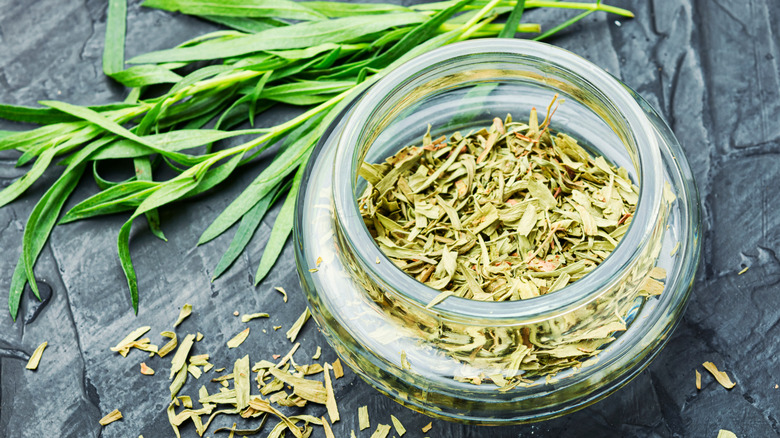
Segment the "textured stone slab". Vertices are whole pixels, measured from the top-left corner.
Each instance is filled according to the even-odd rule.
[[[643,374],[604,401],[564,418],[526,426],[484,428],[434,421],[430,435],[463,438],[490,435],[497,438],[535,436],[713,437],[724,427],[743,437],[780,436],[777,408],[780,402],[778,370],[780,313],[777,206],[776,186],[780,145],[780,78],[777,26],[780,10],[774,0],[735,1],[655,0],[651,2],[613,2],[634,8],[638,18],[627,20],[595,13],[553,42],[602,66],[641,94],[666,117],[684,147],[699,184],[705,217],[704,253],[688,312],[664,351]],[[50,298],[41,305],[26,291],[18,323],[0,314],[0,437],[172,437],[167,418],[169,356],[160,360],[135,350],[125,359],[107,349],[136,327],[149,324],[152,343],[163,345],[159,331],[170,330],[183,303],[192,303],[195,312],[176,330],[180,337],[200,331],[205,335],[193,351],[210,354],[217,367],[231,367],[234,360],[248,353],[252,362],[286,353],[292,345],[283,335],[305,306],[295,273],[290,242],[278,264],[258,289],[250,283],[279,206],[267,216],[246,253],[218,281],[210,282],[214,267],[231,239],[231,232],[202,247],[194,247],[200,233],[262,168],[263,164],[247,169],[216,192],[160,211],[167,244],[150,235],[143,220],[138,220],[131,237],[131,251],[140,278],[140,311],[137,317],[131,313],[126,284],[116,254],[116,233],[126,217],[120,215],[58,226],[36,267],[36,276]],[[105,2],[65,0],[0,1],[0,101],[28,105],[43,99],[60,99],[75,103],[103,103],[121,99],[124,91],[102,75],[100,63],[105,20]],[[413,437],[431,419],[401,407],[372,389],[348,369],[344,378],[335,381],[342,418],[333,428],[339,438],[357,430],[357,408],[367,404],[372,424],[390,424],[390,413],[399,418]],[[126,57],[176,44],[217,27],[190,17],[142,8],[139,1],[130,1]],[[0,291],[3,302],[19,252],[24,222],[36,201],[56,175],[48,174],[28,195],[0,210]],[[297,361],[306,363],[319,345],[323,347],[322,363],[336,358],[311,321],[300,334]],[[729,373],[738,386],[727,392],[700,367],[708,359]],[[12,168],[14,152],[0,152],[0,187],[8,184],[22,172]],[[42,340],[50,343],[37,372],[24,371],[25,360]],[[224,342],[249,325],[251,335],[239,349],[228,349]],[[97,420],[115,408],[123,412],[124,419],[101,429]],[[535,11],[527,16],[548,24],[565,15],[552,11]],[[242,324],[235,312],[269,312],[271,317]],[[211,376],[206,374],[198,382],[191,376],[181,393],[193,395]],[[272,124],[290,116],[289,108],[276,108],[262,122]],[[81,184],[68,206],[96,191],[93,183]],[[694,368],[705,374],[701,392],[694,387]],[[153,377],[139,374],[141,360],[158,372]],[[305,414],[324,416],[324,406],[307,406]],[[285,287],[290,299],[286,304],[272,286]],[[0,121],[0,129],[19,129],[18,125]],[[231,426],[233,419],[222,418],[216,424]],[[196,436],[194,429],[186,427],[183,436]],[[129,169],[105,169],[120,174]]]

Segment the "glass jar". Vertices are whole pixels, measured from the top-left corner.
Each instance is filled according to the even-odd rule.
[[[449,45],[416,58],[393,71],[370,88],[329,129],[316,148],[309,163],[297,205],[294,236],[298,272],[313,315],[328,340],[344,362],[372,386],[409,408],[440,418],[480,424],[511,424],[548,419],[587,406],[615,391],[639,373],[657,355],[684,312],[700,254],[700,217],[698,193],[681,147],[659,115],[635,92],[589,61],[562,49],[541,43],[510,39],[485,39]],[[551,130],[568,134],[615,165],[625,168],[640,190],[634,218],[615,250],[592,272],[555,293],[518,301],[486,302],[450,297],[432,308],[425,307],[438,293],[398,269],[379,249],[364,224],[356,201],[366,184],[357,174],[362,161],[380,162],[403,147],[418,142],[431,124],[433,137],[475,127],[489,127],[493,118],[511,113],[515,119],[526,119],[532,107],[546,108],[555,93],[565,99],[552,120]],[[535,373],[529,356],[548,354],[554,346],[580,346],[575,342],[602,336],[616,339],[595,348],[598,353],[581,361],[563,357],[554,373]],[[648,297],[643,283],[655,266],[667,270],[662,294]]]

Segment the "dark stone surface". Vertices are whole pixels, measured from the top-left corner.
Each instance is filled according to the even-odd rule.
[[[780,276],[777,179],[780,175],[780,55],[778,29],[780,7],[776,0],[658,0],[630,3],[638,18],[629,21],[596,13],[553,41],[605,68],[638,91],[664,114],[684,147],[696,175],[703,203],[705,235],[701,266],[686,316],[661,355],[630,384],[600,403],[563,418],[526,426],[484,428],[434,421],[430,436],[453,437],[617,436],[634,437],[715,437],[720,427],[734,431],[740,438],[779,436],[780,370]],[[259,288],[253,288],[251,280],[278,207],[266,218],[249,249],[221,279],[210,281],[214,266],[229,243],[231,233],[199,248],[194,245],[200,233],[260,170],[262,161],[209,195],[160,211],[168,243],[155,239],[142,224],[134,229],[131,248],[141,284],[140,315],[133,316],[115,247],[117,231],[125,219],[122,215],[57,226],[36,267],[36,275],[50,299],[41,305],[27,292],[16,324],[4,311],[0,318],[0,437],[172,437],[166,418],[169,358],[150,358],[135,349],[126,359],[107,350],[134,327],[152,325],[151,342],[162,345],[158,332],[170,329],[182,303],[192,303],[195,313],[176,330],[180,336],[200,330],[205,336],[194,353],[210,353],[219,368],[248,353],[252,362],[289,351],[290,344],[282,334],[304,308],[289,241],[282,258]],[[78,104],[104,103],[121,99],[125,90],[103,77],[100,66],[106,3],[98,0],[0,0],[0,102],[30,105],[41,99],[59,99]],[[216,27],[197,19],[143,8],[134,0],[129,7],[127,57],[172,45]],[[396,414],[414,438],[430,419],[393,403],[349,372],[335,383],[343,419],[333,429],[340,438],[357,428],[357,407],[368,404],[373,426]],[[21,246],[22,228],[32,207],[56,174],[48,173],[25,196],[0,211],[0,290],[4,299]],[[731,375],[738,385],[728,392],[706,374],[701,392],[694,387],[694,369],[710,359]],[[252,333],[240,349],[227,350],[224,342],[244,327],[232,312],[268,311],[272,318],[250,322]],[[299,363],[323,345],[323,361],[336,358],[311,322],[302,330]],[[0,152],[0,187],[24,172],[12,167],[16,154]],[[50,343],[37,372],[23,370],[28,355],[44,340]],[[125,419],[102,429],[97,420],[118,407]],[[90,180],[82,183],[72,199],[80,200],[98,190]],[[279,108],[263,117],[266,124],[284,121],[290,110]],[[531,16],[543,23],[560,22],[561,13],[543,12]],[[148,378],[137,371],[143,360],[159,373]],[[286,287],[291,299],[285,305],[272,286]],[[190,378],[182,393],[195,394],[201,383]],[[322,416],[325,407],[310,406],[304,412]],[[0,129],[20,129],[18,125],[0,122]],[[222,417],[215,424],[231,425],[233,420]],[[189,426],[183,436],[197,436]]]

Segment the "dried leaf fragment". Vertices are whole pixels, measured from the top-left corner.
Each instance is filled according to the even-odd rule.
[[[714,363],[708,361],[703,363],[703,367],[712,374],[715,378],[724,388],[729,389],[733,388],[737,383],[732,382],[726,372],[718,370]]]
[[[178,348],[172,360],[171,367],[170,377],[168,378],[173,378],[174,375],[184,368],[186,364],[186,360],[193,345],[195,337],[196,336],[192,334],[188,334],[185,338],[182,343]]]
[[[188,304],[184,304],[176,321],[174,324],[174,327],[178,327],[183,321],[185,319],[192,314],[192,305],[187,303]]]
[[[288,297],[286,291],[281,287],[275,287],[274,289],[276,290],[283,295],[283,301],[286,303],[288,301]]]
[[[332,368],[330,364],[326,364],[324,368],[325,368],[324,376],[327,400],[326,401],[326,406],[331,423],[334,423],[340,420],[340,416],[336,402],[335,397],[334,391],[332,386],[332,382],[330,376],[330,372]]]
[[[166,337],[172,339],[167,343],[163,347],[159,349],[158,354],[161,358],[168,354],[176,348],[177,344],[177,336],[175,332],[169,331],[165,331],[160,333],[161,336]]]
[[[47,347],[48,343],[44,342],[38,346],[33,353],[28,361],[27,366],[26,364],[26,369],[31,370],[36,370],[42,357],[43,351]]]
[[[152,328],[149,326],[143,326],[133,331],[120,341],[119,341],[115,347],[111,347],[110,350],[121,354],[126,357],[131,347],[128,345],[137,340]]]
[[[236,407],[241,410],[242,410],[249,406],[250,391],[251,387],[250,382],[249,355],[245,355],[245,356],[237,360],[234,365],[234,370],[233,374],[234,378],[234,385],[236,392]]]
[[[103,426],[105,426],[113,422],[123,418],[122,414],[121,413],[118,409],[116,409],[111,412],[99,420],[99,424]]]
[[[316,352],[315,353],[312,357],[313,360],[317,360],[320,358],[321,354],[322,351],[320,346],[317,346]]]
[[[387,425],[379,424],[376,429],[373,433],[370,438],[386,438],[391,430],[391,426]]]
[[[326,438],[335,438],[335,437],[331,428],[329,424],[325,419],[324,417],[325,416],[321,417],[322,423],[324,430]]]
[[[749,270],[749,266],[746,266],[746,267],[739,271],[738,274],[738,275],[742,275],[743,274]]]
[[[404,435],[406,432],[406,430],[400,421],[395,416],[391,415],[391,420],[396,431],[399,437]]]
[[[695,370],[695,385],[697,389],[697,390],[701,390],[701,373],[697,370]]]
[[[334,374],[334,377],[337,379],[343,377],[344,374],[342,364],[339,357],[337,360],[333,362],[332,366]]]
[[[359,424],[359,428],[361,431],[370,427],[370,423],[369,419],[368,408],[367,406],[363,406],[358,409]]]
[[[423,433],[426,433],[432,429],[432,422],[430,422],[421,429]]]
[[[292,326],[286,333],[286,337],[292,342],[294,342],[303,326],[307,322],[311,315],[311,314],[307,306],[304,312],[300,315],[296,321]]]
[[[718,432],[717,438],[738,438],[736,434],[728,430],[722,429]]]
[[[140,370],[141,374],[146,375],[154,375],[155,371],[151,368],[144,363],[146,362],[141,362],[140,366]]]
[[[255,313],[251,314],[245,314],[241,316],[241,322],[246,323],[254,319],[259,318],[268,318],[270,314],[266,313]]]
[[[236,335],[231,339],[227,343],[228,348],[235,348],[242,344],[248,337],[250,330],[249,326],[247,328]]]

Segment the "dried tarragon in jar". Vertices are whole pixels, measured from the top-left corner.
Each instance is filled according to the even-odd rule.
[[[421,146],[408,146],[381,164],[364,163],[360,173],[369,184],[359,203],[365,223],[381,249],[398,267],[421,282],[443,292],[428,305],[434,305],[451,295],[482,301],[499,301],[527,299],[559,290],[590,272],[610,254],[626,231],[637,204],[638,188],[631,181],[626,170],[612,166],[602,156],[592,157],[571,137],[563,133],[553,136],[549,130],[549,110],[545,122],[540,125],[535,111],[531,112],[528,123],[513,122],[510,115],[503,121],[497,117],[490,128],[463,135],[459,132],[433,140],[426,133]]]
[[[523,300],[554,292],[588,274],[610,254],[628,229],[638,201],[638,190],[625,169],[613,166],[601,156],[591,156],[572,136],[550,132],[551,107],[540,125],[536,110],[531,111],[527,124],[495,118],[491,127],[464,135],[459,132],[433,139],[429,129],[420,146],[408,146],[381,164],[364,163],[359,172],[368,184],[358,203],[365,223],[383,253],[405,272],[441,293],[426,306],[430,309],[451,296],[483,301]],[[354,269],[352,275],[404,330],[394,330],[394,336],[415,337],[431,344],[458,364],[450,369],[454,379],[475,384],[490,381],[503,390],[532,383],[532,379],[582,365],[628,326],[625,320],[639,297],[659,294],[663,289],[663,269],[652,269],[660,248],[655,248],[628,273],[621,284],[608,290],[588,305],[546,321],[514,327],[484,327],[440,321],[434,314],[412,308],[377,289]]]

